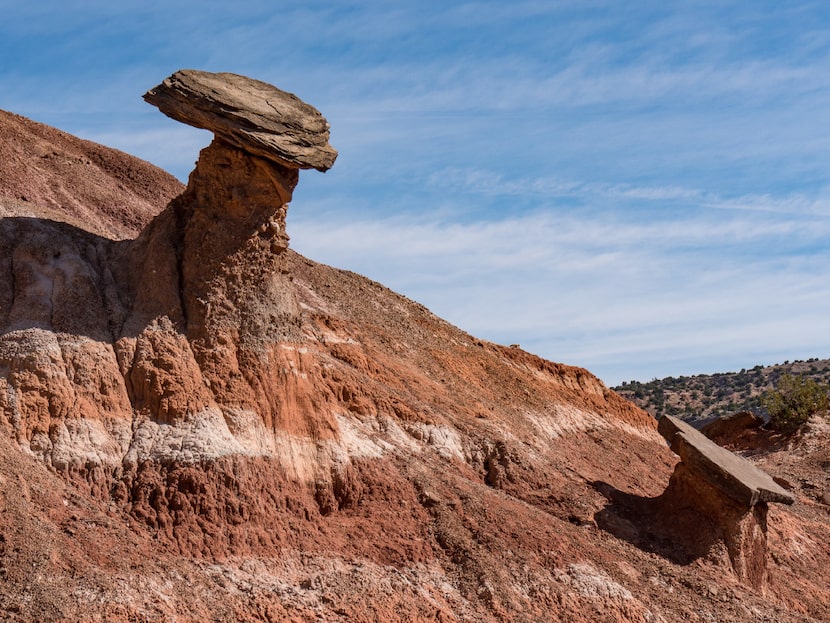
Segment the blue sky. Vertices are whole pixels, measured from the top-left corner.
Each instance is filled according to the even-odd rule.
[[[330,121],[339,159],[329,173],[304,172],[288,216],[293,248],[313,259],[362,273],[414,299],[470,333],[501,343],[514,343],[552,360],[586,367],[607,382],[732,370],[791,359],[830,356],[830,5],[822,2],[507,2],[281,1],[0,2],[0,107],[138,155],[185,179],[210,134],[172,122],[142,100],[141,94],[181,67],[242,73],[290,90],[318,108]]]

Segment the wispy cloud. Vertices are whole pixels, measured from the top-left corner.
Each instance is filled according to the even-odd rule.
[[[496,341],[521,343],[550,358],[585,365],[612,382],[658,375],[667,349],[677,365],[707,358],[727,362],[742,359],[742,368],[769,352],[814,356],[829,347],[830,309],[824,278],[830,268],[830,252],[822,245],[830,232],[828,219],[795,222],[738,214],[727,221],[688,219],[658,223],[626,223],[612,216],[599,221],[574,215],[538,214],[497,221],[465,224],[397,218],[380,221],[347,222],[329,214],[291,220],[293,246],[304,254],[367,274],[427,304],[432,310],[471,332]],[[627,351],[630,358],[618,362]]]
[[[768,193],[726,197],[703,189],[678,186],[658,186],[602,183],[591,181],[569,180],[554,176],[507,178],[502,174],[493,170],[451,167],[428,174],[426,184],[458,194],[465,193],[490,197],[523,197],[543,199],[549,202],[557,198],[577,198],[586,203],[600,199],[629,200],[663,205],[669,208],[678,204],[698,208],[752,211],[799,215],[830,216],[830,189],[821,188],[816,196],[797,194],[778,196]]]

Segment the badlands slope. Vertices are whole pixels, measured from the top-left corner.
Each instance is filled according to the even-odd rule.
[[[187,188],[147,163],[4,112],[0,122],[0,185],[0,520],[0,619],[15,621],[827,621],[830,526],[826,510],[792,482],[798,502],[769,512],[769,582],[761,591],[737,581],[722,543],[675,519],[685,511],[658,504],[677,461],[647,414],[608,389],[589,372],[475,338],[376,282],[303,258],[284,246],[284,198],[268,203],[274,171],[218,140],[205,150]],[[793,453],[758,455],[773,471],[813,458],[830,435],[816,425]],[[217,233],[210,224],[239,208],[238,218]],[[247,223],[249,205],[259,210],[256,226]]]

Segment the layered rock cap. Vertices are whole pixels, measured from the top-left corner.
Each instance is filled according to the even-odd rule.
[[[261,81],[231,73],[215,73],[197,70],[185,69],[176,72],[144,95],[144,100],[156,106],[165,114],[176,120],[195,127],[210,130],[219,138],[252,154],[291,168],[326,170],[332,167],[338,152],[328,144],[330,126],[320,112],[294,95]]]
[[[667,415],[659,419],[658,430],[682,461],[709,483],[737,502],[749,508],[761,502],[772,502],[793,505],[794,497],[779,485],[767,474],[745,459],[716,444],[700,432],[681,420]]]

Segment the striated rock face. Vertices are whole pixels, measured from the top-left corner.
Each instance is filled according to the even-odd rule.
[[[295,96],[266,83],[233,73],[213,73],[195,70],[180,70],[146,93],[144,99],[172,118],[195,127],[211,130],[224,141],[253,154],[289,167],[312,168],[322,171],[329,170],[338,154],[329,144],[329,124],[318,111]]]
[[[750,620],[805,621],[830,617],[819,570],[830,566],[826,525],[790,513],[778,518],[770,546],[784,583],[769,578],[775,600],[727,579],[730,562],[704,548],[691,560],[657,555],[647,521],[618,515],[596,482],[642,505],[659,498],[677,462],[646,413],[623,400],[586,371],[472,337],[376,282],[304,259],[286,247],[285,215],[300,169],[316,161],[262,151],[264,143],[239,137],[211,115],[185,108],[185,97],[174,104],[181,113],[205,119],[217,137],[202,153],[186,189],[170,202],[156,201],[157,216],[130,240],[117,240],[78,227],[72,212],[13,213],[0,220],[0,615],[9,620],[203,621],[597,621]],[[286,98],[268,141],[279,143],[296,134],[289,120],[299,114]],[[219,76],[223,102],[243,101],[251,80]],[[724,599],[712,601],[709,587],[722,587]],[[797,594],[788,588],[792,577],[804,578]],[[616,531],[598,528],[603,513]],[[809,555],[794,556],[791,541]]]

